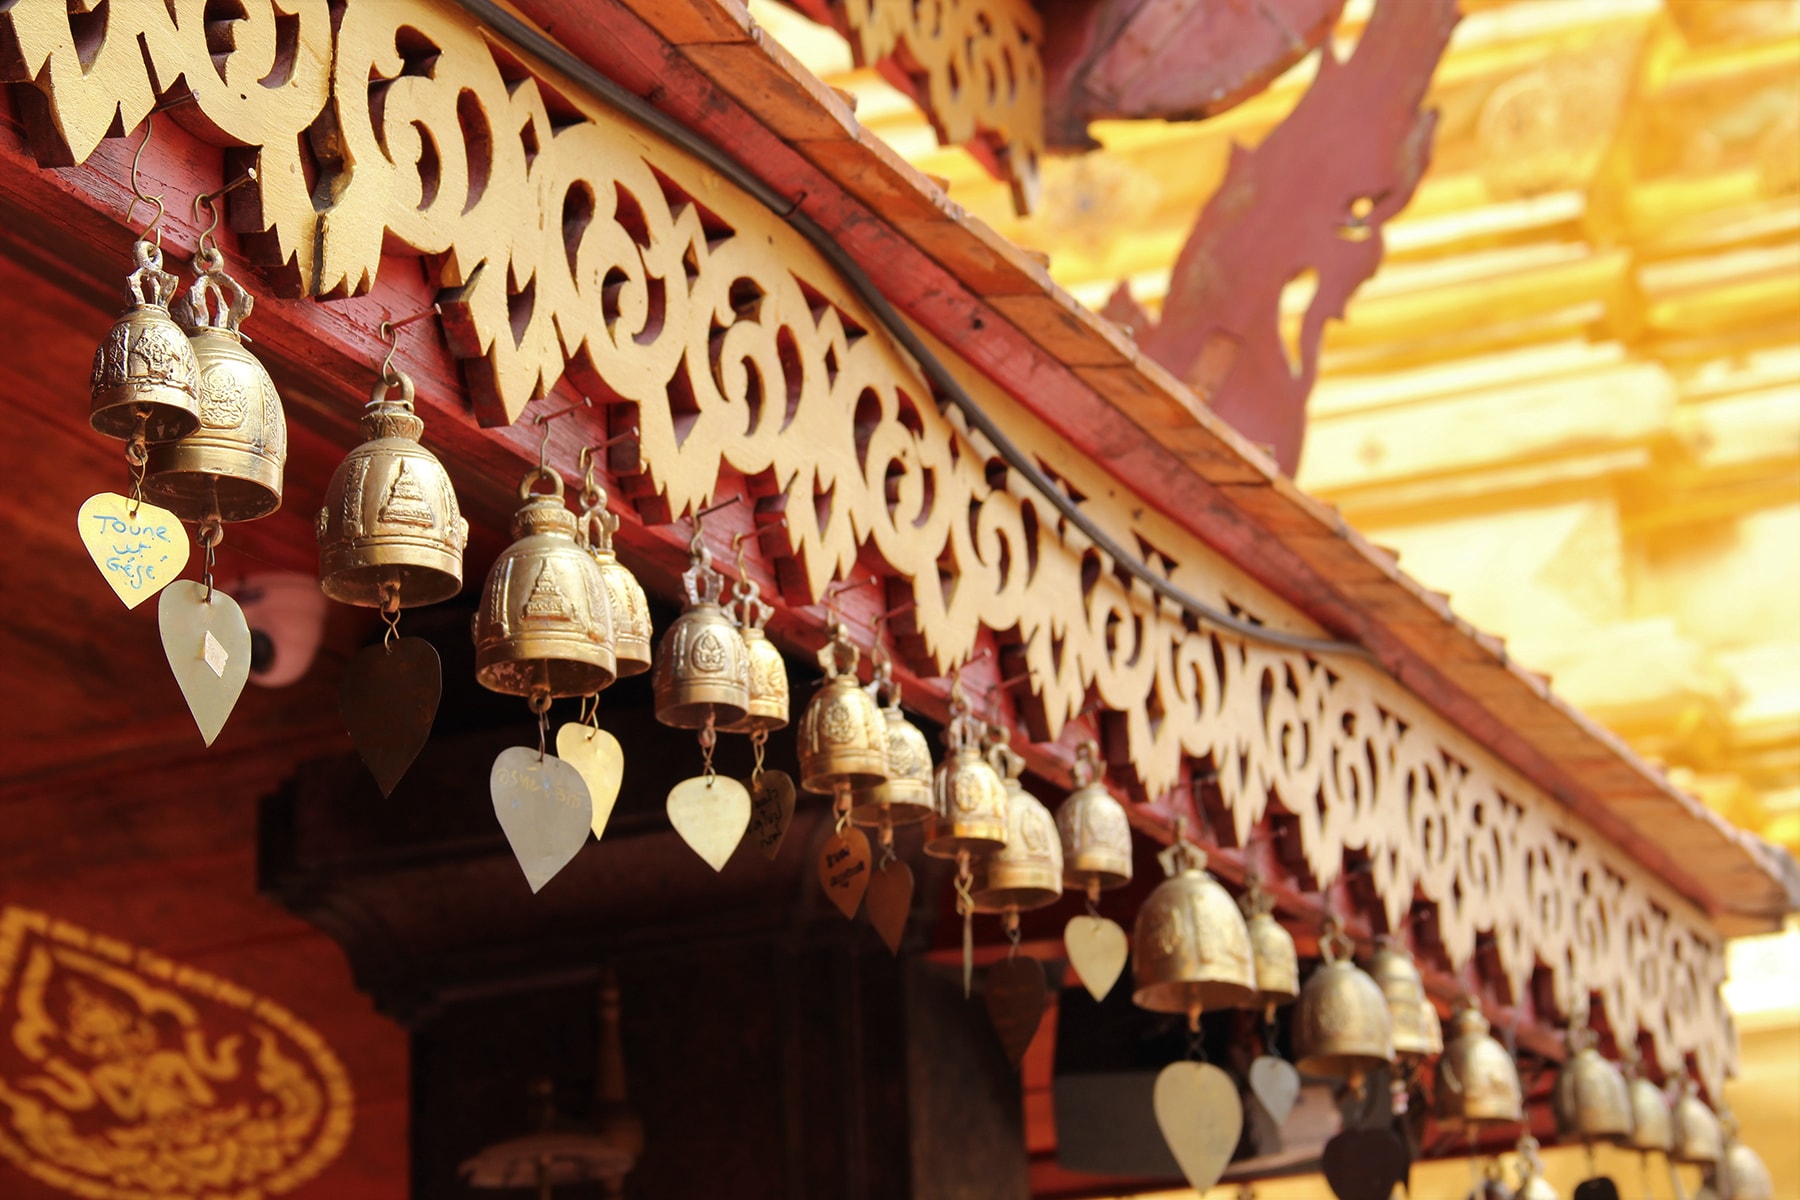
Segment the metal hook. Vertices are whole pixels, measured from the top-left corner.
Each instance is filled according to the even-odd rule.
[[[142,156],[153,132],[153,121],[154,111],[145,115],[145,132],[134,153],[131,166],[131,185],[134,195],[123,222],[129,226],[139,202],[154,204],[156,213],[139,236],[139,240],[149,239],[154,234],[155,243],[160,249],[160,225],[165,215],[164,192],[150,197],[143,192],[139,173]]]
[[[203,219],[202,205],[212,212],[212,219],[198,239],[196,255],[205,251],[210,241],[216,249],[216,240],[213,236],[221,221],[222,213],[217,201],[233,191],[259,178],[255,167],[249,167],[236,179],[214,192],[197,194],[193,202],[193,211],[196,224]]]
[[[540,441],[538,466],[541,471],[548,467],[548,444],[551,432],[549,426],[551,422],[585,407],[591,407],[591,402],[585,395],[580,402],[569,405],[554,412],[537,416],[533,419],[543,430]]]
[[[726,499],[710,505],[696,512],[693,517],[697,530],[703,518],[716,512],[739,503],[743,497],[739,495],[732,495]]]
[[[627,441],[639,439],[640,433],[638,426],[634,425],[624,432],[593,445],[581,447],[578,457],[578,469],[586,473],[591,467],[595,456],[600,452]],[[583,396],[583,406],[591,406],[591,399]],[[546,420],[553,418],[542,418]]]
[[[397,345],[399,328],[440,313],[440,306],[434,302],[429,308],[397,320],[383,319],[378,328],[379,336],[388,343],[388,351],[382,363],[381,377],[392,385],[397,385],[398,379],[393,366],[393,360]]]

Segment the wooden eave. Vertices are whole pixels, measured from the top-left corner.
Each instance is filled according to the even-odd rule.
[[[1346,524],[1334,509],[1307,496],[1262,452],[1221,422],[1191,389],[1139,353],[1128,335],[1057,286],[1039,262],[960,209],[941,189],[858,123],[850,106],[763,32],[736,0],[514,0],[513,8],[576,55],[729,152],[839,240],[899,310],[987,374],[1069,443],[1330,633],[1369,648],[1397,680],[1706,911],[1726,933],[1767,928],[1800,905],[1800,869],[1790,856],[1727,823],[1550,690],[1549,681],[1510,660],[1502,641],[1476,630]]]

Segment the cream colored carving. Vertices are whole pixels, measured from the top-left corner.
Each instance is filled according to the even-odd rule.
[[[1040,164],[1044,143],[1043,119],[1042,22],[1034,8],[1019,0],[844,0],[843,10],[858,61],[865,66],[890,57],[913,79],[927,115],[943,144],[966,144],[985,139],[1013,190],[1015,207],[1021,216],[1036,209],[1040,193]]]
[[[929,655],[941,671],[969,655],[983,626],[1020,644],[1052,736],[1095,694],[1125,721],[1132,765],[1151,795],[1173,786],[1183,758],[1211,757],[1240,838],[1276,803],[1297,817],[1306,862],[1321,885],[1340,874],[1347,850],[1366,854],[1391,921],[1420,897],[1436,905],[1443,944],[1459,966],[1488,932],[1517,995],[1538,963],[1551,970],[1559,997],[1575,986],[1597,991],[1621,1040],[1648,1029],[1665,1065],[1693,1052],[1710,1086],[1730,1067],[1736,1050],[1721,999],[1722,944],[1703,914],[1384,675],[1351,662],[1329,663],[1190,630],[1113,572],[1043,501],[989,486],[989,451],[939,410],[911,360],[886,339],[815,252],[781,222],[677,150],[651,138],[554,77],[506,68],[458,9],[412,0],[346,7],[329,121],[273,101],[264,127],[234,99],[220,102],[242,130],[260,128],[264,178],[279,177],[304,127],[321,151],[323,214],[279,187],[261,193],[270,244],[292,249],[314,292],[366,289],[384,248],[411,247],[448,289],[452,347],[467,360],[479,411],[509,418],[567,367],[598,400],[634,404],[648,476],[676,513],[705,503],[725,471],[764,477],[785,493],[789,548],[813,596],[854,566],[865,543],[914,586],[915,616]],[[1120,543],[1158,546],[1179,586],[1221,607],[1234,603],[1273,626],[1317,633],[1190,533],[1141,505],[967,364],[938,347],[960,379],[1025,450],[1058,472]],[[235,51],[217,68],[199,41],[165,32],[162,2],[114,3],[104,38],[146,39],[159,79],[233,77]],[[42,86],[72,149],[92,150],[96,118],[69,118],[63,108],[120,107],[128,126],[141,112],[138,80],[118,66],[109,86],[50,70]],[[73,52],[64,0],[18,0],[0,19],[32,63]],[[187,119],[213,121],[210,81]],[[176,24],[198,19],[201,5],[182,0]],[[562,114],[552,129],[546,94]]]

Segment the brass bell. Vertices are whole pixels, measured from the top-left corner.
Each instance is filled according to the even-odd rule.
[[[1538,1153],[1539,1143],[1528,1134],[1521,1139],[1518,1148],[1521,1170],[1520,1185],[1514,1194],[1515,1200],[1561,1200],[1560,1194],[1544,1175],[1544,1165]]]
[[[943,732],[947,751],[933,778],[933,813],[926,827],[924,852],[931,857],[954,859],[986,853],[1006,844],[1008,833],[1005,787],[999,775],[984,757],[981,746],[982,722],[973,716],[959,676],[953,682],[951,696],[951,719]]]
[[[923,734],[907,719],[902,708],[899,685],[893,678],[891,662],[883,654],[875,664],[874,693],[878,701],[885,692],[888,701],[882,709],[886,734],[886,757],[890,776],[885,782],[855,792],[850,820],[858,824],[886,829],[925,821],[933,815],[933,766],[928,742]]]
[[[1060,899],[1064,882],[1064,855],[1054,818],[1043,804],[1023,788],[1019,778],[1025,760],[1003,741],[990,749],[990,763],[1003,778],[1006,795],[1007,840],[1003,846],[983,858],[977,867],[972,900],[977,911],[1016,913],[1046,907]]]
[[[461,591],[463,558],[470,526],[459,512],[455,490],[441,462],[419,443],[425,423],[414,413],[414,389],[410,377],[396,369],[376,381],[360,423],[366,440],[343,459],[330,479],[315,525],[320,548],[321,589],[332,599],[352,605],[387,609],[416,607],[450,599]],[[394,385],[401,391],[398,402],[388,397]]]
[[[740,578],[736,586],[731,608],[746,649],[749,667],[748,701],[745,717],[735,724],[724,728],[727,732],[763,734],[785,727],[789,723],[790,693],[784,658],[766,635],[764,627],[774,609],[760,598],[760,586],[744,573],[744,562],[740,551],[739,566]]]
[[[1066,887],[1083,890],[1090,900],[1097,900],[1100,892],[1127,885],[1132,878],[1133,860],[1129,824],[1125,809],[1103,784],[1104,767],[1094,742],[1086,739],[1077,746],[1075,768],[1077,786],[1057,811],[1056,825],[1060,841]]]
[[[1391,1019],[1386,998],[1377,982],[1355,965],[1352,956],[1354,947],[1334,917],[1328,919],[1319,943],[1323,962],[1310,976],[1301,992],[1294,1021],[1296,1066],[1302,1074],[1346,1079],[1353,1090],[1360,1090],[1366,1074],[1395,1061]]]
[[[600,568],[578,541],[576,516],[565,504],[562,478],[554,469],[542,464],[525,474],[517,492],[521,503],[512,520],[514,540],[492,565],[486,577],[482,601],[473,621],[477,681],[495,692],[541,699],[591,695],[610,685],[616,676],[610,607]],[[548,481],[554,490],[543,494],[534,490],[538,481]]]
[[[1254,1004],[1265,1012],[1265,1020],[1273,1020],[1274,1008],[1294,1001],[1300,993],[1297,949],[1291,935],[1272,913],[1273,899],[1261,886],[1253,873],[1241,904],[1245,916],[1258,992]]]
[[[1671,1124],[1673,1137],[1668,1156],[1673,1163],[1712,1165],[1719,1161],[1723,1153],[1723,1136],[1719,1121],[1710,1108],[1700,1098],[1692,1077],[1684,1076],[1681,1082],[1681,1094],[1673,1106]]]
[[[600,569],[612,619],[616,677],[627,678],[651,669],[653,628],[645,593],[633,573],[618,560],[612,544],[620,519],[607,509],[607,495],[596,481],[591,448],[583,447],[580,463],[585,473],[582,494],[582,537],[589,552]]]
[[[187,521],[198,523],[214,515],[227,522],[255,520],[280,507],[288,439],[284,413],[274,383],[260,361],[245,348],[238,327],[252,309],[253,299],[224,269],[219,249],[204,244],[195,256],[197,280],[173,309],[174,316],[187,334],[198,366],[200,429],[177,441],[158,445],[150,452],[144,489],[149,496]]]
[[[1233,897],[1205,871],[1205,853],[1185,840],[1178,821],[1177,840],[1159,856],[1168,877],[1144,900],[1135,920],[1133,938],[1134,1003],[1153,1012],[1187,1013],[1193,1026],[1203,1010],[1248,1006],[1256,1001],[1258,994],[1247,925]]]
[[[1434,1047],[1433,1028],[1427,1023],[1426,1012],[1436,1015],[1427,997],[1418,969],[1407,950],[1391,937],[1383,935],[1378,940],[1368,971],[1384,994],[1389,1014],[1395,1055],[1419,1060],[1441,1050],[1441,1030],[1437,1031]]]
[[[1632,1112],[1630,1092],[1624,1074],[1598,1051],[1595,1035],[1579,1011],[1567,1037],[1571,1053],[1558,1072],[1551,1097],[1560,1137],[1586,1142],[1626,1143],[1632,1131]]]
[[[201,426],[197,362],[189,339],[172,318],[168,306],[179,285],[176,276],[164,270],[160,245],[140,239],[131,247],[135,268],[125,282],[130,305],[96,350],[90,381],[90,424],[98,433],[124,440],[158,444],[186,437]]]
[[[1439,1056],[1445,1047],[1441,1020],[1434,1004],[1427,995],[1423,1001],[1421,1009],[1421,1025],[1424,1030],[1428,1048],[1423,1056],[1429,1059]]]
[[[729,728],[748,716],[750,659],[748,649],[739,630],[719,605],[724,581],[714,567],[697,520],[690,546],[691,562],[683,577],[687,603],[679,617],[665,630],[657,655],[652,680],[657,720],[670,727],[688,729]]]
[[[1631,1123],[1626,1145],[1642,1152],[1654,1151],[1667,1153],[1673,1145],[1672,1115],[1666,1096],[1654,1083],[1640,1074],[1634,1053],[1629,1055],[1627,1068],[1628,1094]]]
[[[802,788],[810,792],[837,795],[839,807],[849,810],[851,792],[886,782],[890,776],[887,755],[887,721],[869,692],[863,688],[855,671],[861,654],[848,638],[847,630],[834,614],[829,623],[830,639],[817,656],[826,677],[802,716],[796,740]]]
[[[1490,1024],[1482,1013],[1479,1002],[1471,995],[1452,1019],[1451,1035],[1440,1058],[1437,1073],[1436,1098],[1439,1118],[1448,1129],[1465,1129],[1472,1135],[1482,1126],[1513,1123],[1523,1120],[1522,1091],[1516,1065],[1504,1046],[1490,1035]]]
[[[1737,1138],[1737,1122],[1728,1112],[1721,1120],[1726,1138],[1724,1156],[1717,1169],[1722,1195],[1728,1200],[1774,1200],[1775,1192],[1772,1177],[1766,1165],[1757,1152]]]

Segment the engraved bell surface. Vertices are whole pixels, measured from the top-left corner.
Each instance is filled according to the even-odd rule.
[[[1731,1200],[1775,1200],[1775,1188],[1772,1176],[1766,1164],[1757,1152],[1736,1138],[1734,1124],[1728,1120],[1729,1140],[1718,1169],[1723,1195]]]
[[[582,493],[584,509],[581,521],[583,541],[601,572],[612,620],[616,675],[619,679],[640,674],[652,667],[653,627],[646,596],[634,574],[618,560],[613,543],[620,519],[606,508],[606,494],[596,483],[590,465]]]
[[[779,650],[766,636],[764,625],[773,612],[772,607],[761,600],[759,585],[741,577],[736,587],[731,610],[745,644],[749,666],[748,698],[746,716],[739,722],[726,728],[727,732],[742,733],[770,732],[785,727],[789,722],[790,692],[784,659]],[[740,576],[744,568],[740,559]]]
[[[1077,747],[1075,769],[1077,785],[1056,813],[1056,824],[1062,849],[1065,885],[1091,896],[1130,883],[1133,866],[1129,823],[1124,808],[1101,781],[1105,768],[1092,741],[1084,741]]]
[[[988,762],[981,747],[986,726],[973,714],[960,676],[953,680],[951,695],[951,718],[943,731],[946,753],[933,778],[933,813],[926,824],[924,851],[928,856],[955,860],[964,855],[978,856],[1004,846],[1008,835],[1005,786],[998,772]]]
[[[238,324],[251,312],[252,298],[223,269],[217,250],[208,247],[195,256],[200,277],[173,309],[174,316],[188,336],[198,368],[200,427],[187,437],[151,448],[144,487],[147,495],[185,520],[197,523],[214,514],[228,522],[255,520],[279,509],[288,441],[285,417],[275,385],[261,362],[244,347]]]
[[[1383,992],[1389,1012],[1395,1054],[1420,1058],[1427,1057],[1441,1050],[1441,1031],[1434,1030],[1427,1017],[1428,1010],[1435,1018],[1435,1010],[1431,1008],[1420,974],[1410,954],[1391,936],[1378,937],[1368,972]]]
[[[877,699],[885,691],[889,701],[882,709],[886,733],[886,754],[889,776],[885,782],[854,792],[850,819],[859,825],[887,827],[915,824],[929,819],[933,813],[933,766],[928,741],[903,712],[899,686],[893,679],[891,662],[877,662],[875,684]]]
[[[1558,1072],[1552,1094],[1552,1105],[1560,1137],[1588,1142],[1602,1141],[1624,1144],[1632,1133],[1632,1109],[1630,1093],[1624,1074],[1598,1052],[1593,1031],[1578,1020],[1569,1033],[1571,1053]]]
[[[703,729],[710,723],[719,730],[740,722],[748,715],[750,676],[749,651],[738,628],[719,604],[723,584],[697,526],[690,548],[691,563],[683,578],[687,602],[682,612],[665,631],[657,653],[652,680],[657,721],[675,728]]]
[[[1502,1044],[1490,1035],[1490,1026],[1474,997],[1469,997],[1452,1019],[1450,1033],[1436,1071],[1436,1094],[1439,1119],[1450,1129],[1478,1128],[1485,1125],[1516,1123],[1523,1119],[1522,1089],[1515,1062]]]
[[[1353,963],[1353,945],[1331,918],[1320,942],[1323,961],[1302,987],[1293,1027],[1297,1069],[1304,1075],[1345,1078],[1356,1089],[1367,1074],[1395,1061],[1391,1018],[1386,997],[1377,981]]]
[[[1253,1006],[1260,1008],[1272,1019],[1274,1008],[1295,1001],[1300,993],[1298,954],[1292,936],[1272,913],[1273,900],[1252,875],[1241,905],[1246,915],[1246,928],[1249,939],[1258,991]]]
[[[453,485],[440,461],[419,443],[425,423],[414,413],[411,377],[395,371],[401,399],[389,399],[390,384],[378,378],[360,422],[366,439],[342,460],[328,484],[315,526],[320,546],[320,586],[330,598],[346,604],[382,608],[392,599],[403,609],[451,599],[461,591],[463,554],[468,538],[469,524],[460,514]]]
[[[1718,1162],[1723,1152],[1723,1134],[1717,1117],[1700,1097],[1693,1078],[1684,1076],[1681,1082],[1681,1092],[1672,1109],[1671,1118],[1672,1141],[1667,1154],[1674,1163],[1711,1165]]]
[[[473,624],[477,679],[487,689],[511,695],[554,698],[590,695],[610,685],[616,676],[610,606],[599,567],[578,541],[576,516],[564,503],[562,478],[552,468],[541,466],[526,474],[518,492],[522,502],[513,519],[514,540],[491,565]],[[542,480],[551,482],[554,491],[539,494],[532,489]]]
[[[1248,931],[1236,900],[1204,870],[1205,854],[1189,843],[1180,839],[1164,852],[1163,865],[1170,874],[1145,900],[1136,917],[1132,945],[1135,1004],[1151,1011],[1189,1014],[1192,1019],[1202,1011],[1254,1005],[1258,995]]]
[[[979,860],[972,897],[977,912],[1028,911],[1054,904],[1061,897],[1065,875],[1061,841],[1049,809],[1023,788],[1019,778],[1025,760],[1008,746],[999,744],[990,751],[990,760],[996,771],[1003,774],[1006,797],[1007,838],[1005,844]]]
[[[140,431],[147,445],[169,442],[192,434],[201,425],[198,364],[188,337],[173,319],[167,305],[176,294],[178,279],[162,268],[161,248],[141,239],[133,244],[134,271],[127,277],[126,290],[130,305],[96,350],[90,381],[90,425],[99,433],[128,441]]]
[[[1628,1076],[1628,1095],[1631,1117],[1631,1129],[1625,1144],[1635,1150],[1667,1152],[1673,1144],[1672,1114],[1666,1096],[1652,1081],[1637,1073],[1637,1064],[1633,1061]]]
[[[861,654],[849,640],[842,623],[832,619],[828,642],[817,657],[826,679],[805,709],[797,731],[796,745],[802,790],[824,794],[868,788],[888,781],[887,722],[872,696],[861,684],[855,669]]]

